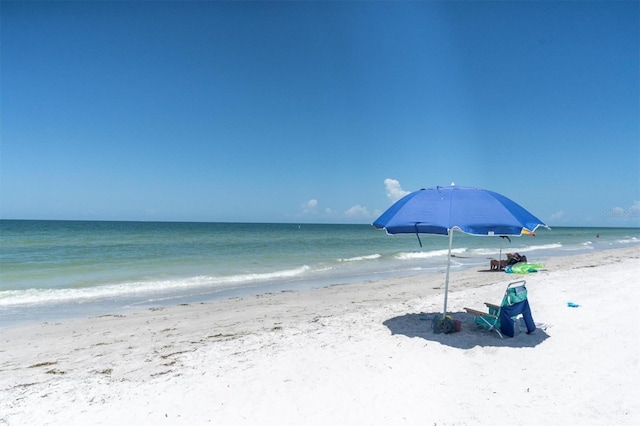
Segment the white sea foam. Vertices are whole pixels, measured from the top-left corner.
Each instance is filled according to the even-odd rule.
[[[631,244],[631,243],[635,244],[639,242],[640,241],[638,238],[634,237],[629,237],[627,238],[618,240],[617,243],[622,244]]]
[[[367,260],[373,260],[378,259],[382,256],[379,254],[371,254],[373,255],[358,256],[350,258],[348,258],[338,259],[339,262],[353,262]]]
[[[437,257],[444,256],[446,257],[448,253],[448,249],[441,250],[436,250],[421,252],[405,252],[397,253],[394,257],[399,260],[406,260],[421,259]],[[464,253],[466,250],[466,248],[458,248],[453,250],[452,248],[451,253],[456,255]]]
[[[470,250],[471,253],[476,256],[493,256],[497,255],[500,251],[500,247],[495,247],[497,248],[482,248],[474,249]],[[511,248],[507,248],[503,247],[501,251],[502,251],[503,256],[508,252],[510,252],[515,251]]]
[[[557,249],[563,247],[563,245],[559,243],[554,243],[550,244],[536,245],[520,247],[512,251],[523,252],[527,252],[541,250]]]
[[[189,278],[166,280],[122,283],[83,288],[51,289],[36,289],[0,291],[0,307],[35,304],[67,302],[79,302],[157,292],[199,288],[222,288],[257,282],[289,278],[295,277],[305,273],[310,269],[306,264],[298,268],[264,273],[255,273],[226,276],[198,276]]]
[[[330,271],[334,269],[332,266],[326,266],[322,267],[319,267],[312,270],[312,272],[316,273]]]

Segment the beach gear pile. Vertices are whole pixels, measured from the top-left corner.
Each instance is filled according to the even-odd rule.
[[[446,315],[443,319],[440,315],[435,315],[433,322],[433,329],[434,333],[439,334],[441,333],[448,334],[455,332],[456,330],[455,322],[450,315]]]
[[[540,269],[544,268],[543,264],[528,263],[526,256],[522,255],[518,253],[507,253],[508,262],[504,269],[505,273],[525,274],[533,272],[536,272]]]

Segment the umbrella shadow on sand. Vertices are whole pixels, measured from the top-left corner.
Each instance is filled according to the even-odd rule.
[[[516,327],[516,335],[512,338],[508,337],[500,338],[496,332],[480,328],[475,324],[473,316],[465,312],[450,313],[454,320],[461,321],[461,331],[448,334],[436,334],[433,330],[433,318],[440,313],[411,313],[388,319],[382,323],[390,330],[392,335],[402,335],[412,338],[418,338],[461,349],[470,349],[477,346],[484,347],[512,347],[516,348],[525,347],[535,347],[545,341],[549,336],[543,328],[538,328],[531,334],[526,334],[526,328],[520,326]]]

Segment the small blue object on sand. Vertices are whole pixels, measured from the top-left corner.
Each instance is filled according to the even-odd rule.
[[[576,304],[572,302],[568,302],[567,305],[569,307],[576,308],[580,306],[579,304]]]

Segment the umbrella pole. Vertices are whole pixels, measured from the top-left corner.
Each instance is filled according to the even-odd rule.
[[[446,316],[447,312],[448,286],[449,282],[449,276],[451,259],[451,255],[453,236],[453,229],[449,229],[449,246],[447,260],[447,265],[445,281],[444,302],[444,307],[443,318]]]

